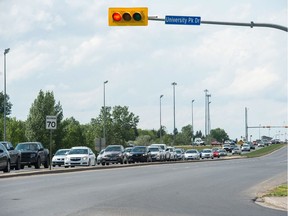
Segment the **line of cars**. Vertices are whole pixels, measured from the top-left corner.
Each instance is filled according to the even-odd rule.
[[[165,145],[167,144],[152,144],[148,146],[137,146],[124,148],[122,145],[108,145],[105,149],[101,150],[97,158],[97,164],[100,165],[118,164],[123,164],[141,162],[166,161],[190,160],[194,160],[194,159],[198,160],[202,159],[209,158],[213,159],[215,157],[219,158],[220,157],[227,156],[227,153],[225,149],[216,148],[210,149],[206,148],[200,151],[196,149],[189,149],[185,151],[181,148],[177,148],[170,146]]]
[[[200,151],[196,149],[189,149],[185,151],[181,148],[177,148],[163,144],[152,144],[149,146],[137,146],[124,148],[122,145],[108,145],[105,149],[101,150],[97,157],[89,147],[81,146],[72,147],[71,149],[59,149],[53,156],[51,163],[52,167],[59,166],[64,166],[65,168],[77,166],[93,166],[97,165],[122,164],[141,162],[166,161],[189,160],[198,160],[208,158],[212,159],[227,156],[228,153],[235,154],[240,154],[245,151],[250,151],[251,148],[256,147],[245,143],[241,146],[225,144],[220,148],[220,147],[210,149],[206,148]],[[44,168],[48,168],[50,164],[49,152],[48,149],[44,149],[43,145],[39,142],[27,142],[18,144],[15,149],[10,142],[0,142],[0,170],[6,172],[10,172],[11,168],[17,170],[22,169],[27,165],[28,167],[35,166],[36,170],[43,164]]]
[[[39,169],[42,163],[46,169],[49,167],[49,151],[48,149],[44,149],[43,145],[39,142],[28,142],[18,143],[16,147],[14,148],[12,144],[10,142],[6,141],[1,141],[0,144],[0,170],[4,171],[5,172],[10,172],[11,169],[19,170],[24,168],[24,166],[35,166],[35,168]]]

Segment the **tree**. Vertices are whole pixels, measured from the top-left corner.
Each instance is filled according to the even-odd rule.
[[[48,92],[44,93],[41,89],[37,97],[34,101],[30,109],[30,110],[26,123],[26,127],[25,134],[29,142],[30,141],[39,141],[43,143],[43,144],[46,148],[49,146],[50,140],[50,134],[46,127],[45,122],[46,124],[46,116],[49,115],[54,115],[59,114],[57,118],[57,124],[58,126],[63,117],[62,110],[62,108],[59,101],[56,105],[53,92],[46,91]],[[60,137],[56,135],[61,132],[56,130],[53,134],[54,138],[55,138]],[[58,139],[54,139],[56,143],[60,142],[59,138]]]
[[[25,122],[20,120],[16,120],[16,118],[9,118],[7,124],[7,140],[9,140],[14,146],[18,143],[27,141],[27,139],[25,135],[25,126],[26,126]]]
[[[211,137],[218,141],[218,142],[222,142],[224,140],[229,140],[229,136],[228,135],[225,131],[224,129],[216,128],[217,129],[212,129],[210,132]]]
[[[128,111],[128,107],[115,106],[112,110],[111,107],[105,107],[106,109],[105,127],[106,135],[106,145],[113,144],[121,144],[125,145],[127,141],[135,140],[138,135],[137,125],[139,121],[139,117],[134,115],[134,113]],[[87,143],[95,142],[95,138],[103,138],[104,118],[104,108],[103,106],[99,115],[96,119],[91,119],[90,124],[85,126],[85,137],[87,137]]]
[[[176,135],[176,142],[179,146],[179,144],[183,145],[181,144],[187,145],[191,144],[192,130],[192,129],[191,125],[187,125],[187,126],[182,127],[181,132]]]
[[[79,122],[80,121],[76,121],[73,117],[69,117],[71,118],[66,119],[61,123],[62,127],[62,132],[63,138],[62,136],[62,141],[60,144],[62,148],[70,148],[74,146],[86,146],[85,138],[83,134],[83,131]]]
[[[135,140],[137,135],[138,135],[137,129],[137,125],[139,122],[139,117],[134,115],[133,113],[129,111],[127,106],[122,107],[120,106],[116,106],[113,108],[112,115],[112,129],[113,133],[111,134],[112,136],[112,140],[110,140],[114,143],[125,144],[125,142],[131,140]]]
[[[6,116],[9,116],[11,113],[12,104],[13,103],[9,102],[9,95],[6,94]],[[0,92],[0,113],[3,118],[4,115],[4,96],[3,92]]]

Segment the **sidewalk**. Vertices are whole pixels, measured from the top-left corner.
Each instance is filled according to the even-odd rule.
[[[258,199],[254,202],[262,206],[269,208],[271,208],[279,210],[283,210],[287,212],[288,211],[287,204],[288,198],[286,197],[259,197],[261,198],[256,198]]]
[[[271,208],[288,212],[288,197],[276,197],[268,196],[270,197],[264,196],[269,193],[270,190],[286,182],[287,184],[287,174],[286,172],[259,184],[257,187],[256,198],[255,203],[268,208]]]

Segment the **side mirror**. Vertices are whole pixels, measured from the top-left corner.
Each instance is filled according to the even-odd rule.
[[[2,149],[0,149],[0,153],[3,153],[5,151]]]

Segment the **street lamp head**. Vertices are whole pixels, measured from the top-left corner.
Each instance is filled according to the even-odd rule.
[[[175,82],[173,82],[172,85],[177,85],[177,83]]]
[[[192,103],[195,101],[193,98]]]
[[[160,99],[161,98],[165,95],[160,95]]]
[[[108,81],[107,79],[104,83],[104,84],[108,83]]]
[[[6,55],[10,50],[10,48],[8,48],[4,50],[4,55]]]

